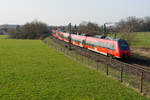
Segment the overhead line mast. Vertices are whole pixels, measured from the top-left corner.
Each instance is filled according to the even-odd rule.
[[[69,23],[68,28],[69,26],[68,30],[69,28],[69,32],[68,43],[68,47],[70,51],[71,49],[71,23]]]

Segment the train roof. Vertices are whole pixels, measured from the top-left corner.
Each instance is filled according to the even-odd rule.
[[[93,35],[95,36],[84,33],[80,34],[82,35],[76,34],[73,35],[84,36],[94,38],[106,40],[117,41],[117,42],[125,40],[123,41],[127,41],[126,40],[119,38],[115,38],[102,35]],[[58,32],[66,33],[68,35],[70,34],[65,32],[59,31]],[[72,33],[71,32],[71,34],[72,34]]]
[[[97,38],[107,40],[120,41],[124,40],[125,42],[126,40],[119,38],[108,37],[103,35],[96,35],[93,37]]]

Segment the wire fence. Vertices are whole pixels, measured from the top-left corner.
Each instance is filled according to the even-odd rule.
[[[96,70],[97,71],[101,72],[106,73],[106,75],[110,76],[119,80],[126,85],[132,87],[140,92],[145,95],[150,96],[150,71],[146,71],[138,68],[126,65],[120,65],[115,63],[118,63],[109,58],[108,59],[107,61],[98,57],[96,59],[92,59],[92,55],[87,52],[82,52],[80,55],[79,53],[72,50],[71,51],[67,48],[63,47],[56,43],[52,42],[48,42],[45,40],[42,41],[47,44],[49,46],[55,49],[59,52],[63,53],[67,56],[81,63],[86,65],[91,68]],[[81,49],[80,49],[81,51],[83,50]]]

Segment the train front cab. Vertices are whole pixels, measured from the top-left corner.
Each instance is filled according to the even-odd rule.
[[[127,41],[120,39],[117,41],[117,43],[118,57],[119,58],[127,59],[130,58],[131,54],[130,47]]]

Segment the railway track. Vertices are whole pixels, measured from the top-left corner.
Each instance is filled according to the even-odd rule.
[[[88,59],[86,61],[88,60],[88,63],[85,63],[94,68],[96,68],[96,70],[103,70],[101,71],[106,72],[106,74],[116,78],[120,80],[122,82],[124,82],[132,86],[137,89],[142,93],[147,94],[145,95],[150,95],[150,76],[150,68],[148,67],[139,65],[131,62],[127,60],[121,61],[123,60],[113,59],[111,58],[89,50],[88,49],[79,47],[71,44],[72,53],[71,51],[70,53],[70,55],[68,50],[64,49],[64,47],[68,47],[68,43],[65,42],[56,38],[52,37],[52,40],[56,43],[60,45],[58,46],[54,45],[56,44],[51,44],[53,47],[58,49],[59,50],[65,52],[68,56],[68,54],[72,57],[74,57],[79,61],[79,60],[83,60],[83,58],[87,57]],[[95,65],[93,65],[89,64],[89,63],[94,60]],[[82,56],[75,57],[77,56],[74,56],[74,53],[76,53]],[[77,59],[79,57],[81,57],[81,59]],[[55,46],[57,47],[54,47]],[[89,60],[90,59],[92,60]]]
[[[145,66],[143,66],[136,64],[126,61],[121,61],[115,60],[116,62],[121,64],[135,68],[140,70],[150,72],[150,68]]]
[[[138,70],[138,72],[144,72],[149,74],[148,76],[150,75],[150,68],[146,66],[142,66],[134,63],[127,60],[123,60],[122,62],[122,60],[114,59],[111,58],[100,54],[89,50],[84,48],[79,47],[71,44],[72,49],[79,54],[83,56],[87,57],[96,61],[97,62],[101,62],[106,64],[110,63],[109,64],[117,69],[118,68],[114,66],[119,66],[118,69],[119,70],[120,70],[119,67],[124,66],[127,70],[127,67],[130,71],[130,69],[134,70],[133,69]],[[54,38],[53,37],[53,41],[54,41],[59,44],[63,46],[67,46],[69,44],[61,40]],[[132,71],[131,71],[131,73],[135,73]],[[147,77],[149,79],[150,81],[150,77]]]

